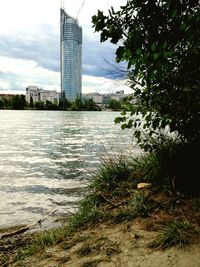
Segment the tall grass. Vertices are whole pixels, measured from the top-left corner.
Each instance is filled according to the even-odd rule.
[[[76,230],[79,230],[83,228],[87,225],[92,225],[96,224],[102,220],[106,215],[107,214],[103,213],[99,207],[100,205],[100,200],[98,196],[93,194],[89,195],[79,203],[79,206],[77,212],[68,219],[68,227],[70,230],[72,232]]]
[[[123,155],[109,155],[111,156],[102,158],[101,164],[97,170],[93,175],[91,183],[90,188],[95,191],[99,191],[103,193],[108,193],[113,195],[118,194],[123,195],[127,189],[126,185],[128,185],[128,183],[137,184],[137,180],[136,178],[135,171],[137,163],[133,158]],[[125,190],[123,193],[122,188],[123,184],[125,186]]]

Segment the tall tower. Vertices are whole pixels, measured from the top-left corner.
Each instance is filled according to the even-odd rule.
[[[70,101],[74,101],[77,97],[77,96],[81,96],[82,90],[82,28],[78,25],[78,21],[67,14],[64,9],[60,8],[60,53],[61,75],[61,91],[62,95]]]

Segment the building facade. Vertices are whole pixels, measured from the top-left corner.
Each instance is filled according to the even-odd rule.
[[[83,99],[93,99],[96,104],[101,104],[105,105],[109,104],[110,100],[122,101],[124,97],[130,96],[130,94],[124,94],[124,91],[122,90],[120,91],[115,92],[117,93],[105,94],[101,94],[97,92],[90,93],[84,94],[83,95]]]
[[[61,75],[61,94],[70,101],[74,101],[77,97],[77,96],[81,96],[82,90],[82,28],[78,25],[78,21],[67,14],[64,9],[61,8],[60,13],[60,53]]]
[[[60,93],[56,92],[56,90],[45,90],[41,89],[36,86],[28,86],[26,89],[26,101],[30,104],[32,97],[33,103],[40,102],[40,101],[46,103],[46,101],[49,101],[53,103],[53,104],[57,104],[59,103]]]

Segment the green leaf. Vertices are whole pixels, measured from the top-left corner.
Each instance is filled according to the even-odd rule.
[[[153,59],[156,60],[160,57],[160,53],[157,53],[153,54]]]
[[[139,57],[141,54],[141,49],[137,49],[136,52],[136,53]]]
[[[165,41],[163,45],[163,49],[164,51],[167,47],[167,42]]]
[[[151,50],[154,51],[156,50],[156,46],[155,41],[151,46]]]
[[[120,123],[126,121],[126,117],[116,117],[114,120],[115,124]]]
[[[120,45],[116,51],[116,55],[118,59],[119,60],[123,59],[125,50],[125,48],[121,46]]]
[[[177,10],[173,10],[171,17],[174,18],[175,18],[177,14]]]
[[[152,124],[153,128],[154,129],[158,128],[158,127],[160,123],[160,119],[158,118],[154,120]]]
[[[134,136],[138,139],[140,139],[141,133],[140,129],[139,131],[138,129],[136,132],[135,130]]]
[[[127,128],[127,124],[122,124],[121,127],[123,130]]]
[[[180,30],[185,30],[187,24],[185,23],[184,23],[180,25]]]

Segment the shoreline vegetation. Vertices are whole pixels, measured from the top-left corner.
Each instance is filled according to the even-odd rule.
[[[92,266],[131,266],[134,261],[141,266],[152,264],[159,267],[159,258],[165,261],[169,260],[178,261],[176,266],[188,266],[188,258],[190,266],[198,266],[200,253],[200,198],[198,194],[189,194],[177,185],[167,168],[175,159],[171,153],[171,148],[175,140],[168,140],[156,149],[156,153],[147,153],[133,159],[130,155],[110,155],[103,158],[100,166],[92,176],[92,180],[85,196],[79,203],[78,210],[73,214],[63,219],[61,227],[29,234],[20,234],[1,238],[5,233],[0,232],[0,266],[47,266],[51,263],[57,266],[78,266],[83,267]],[[10,229],[10,233],[18,229]],[[183,263],[183,259],[187,260],[182,265],[177,265]],[[182,256],[177,258],[177,254]]]
[[[0,96],[0,111],[1,109],[10,110],[47,110],[58,111],[56,110],[63,111],[106,111],[104,110],[121,111],[122,109],[123,101],[119,101],[112,99],[106,104],[96,104],[96,103],[92,98],[90,99],[83,99],[79,97],[74,101],[72,102],[68,101],[66,98],[60,99],[59,103],[51,103],[53,102],[46,100],[44,103],[43,101],[33,102],[33,100],[28,103],[25,98],[25,95],[13,95],[11,96]]]

